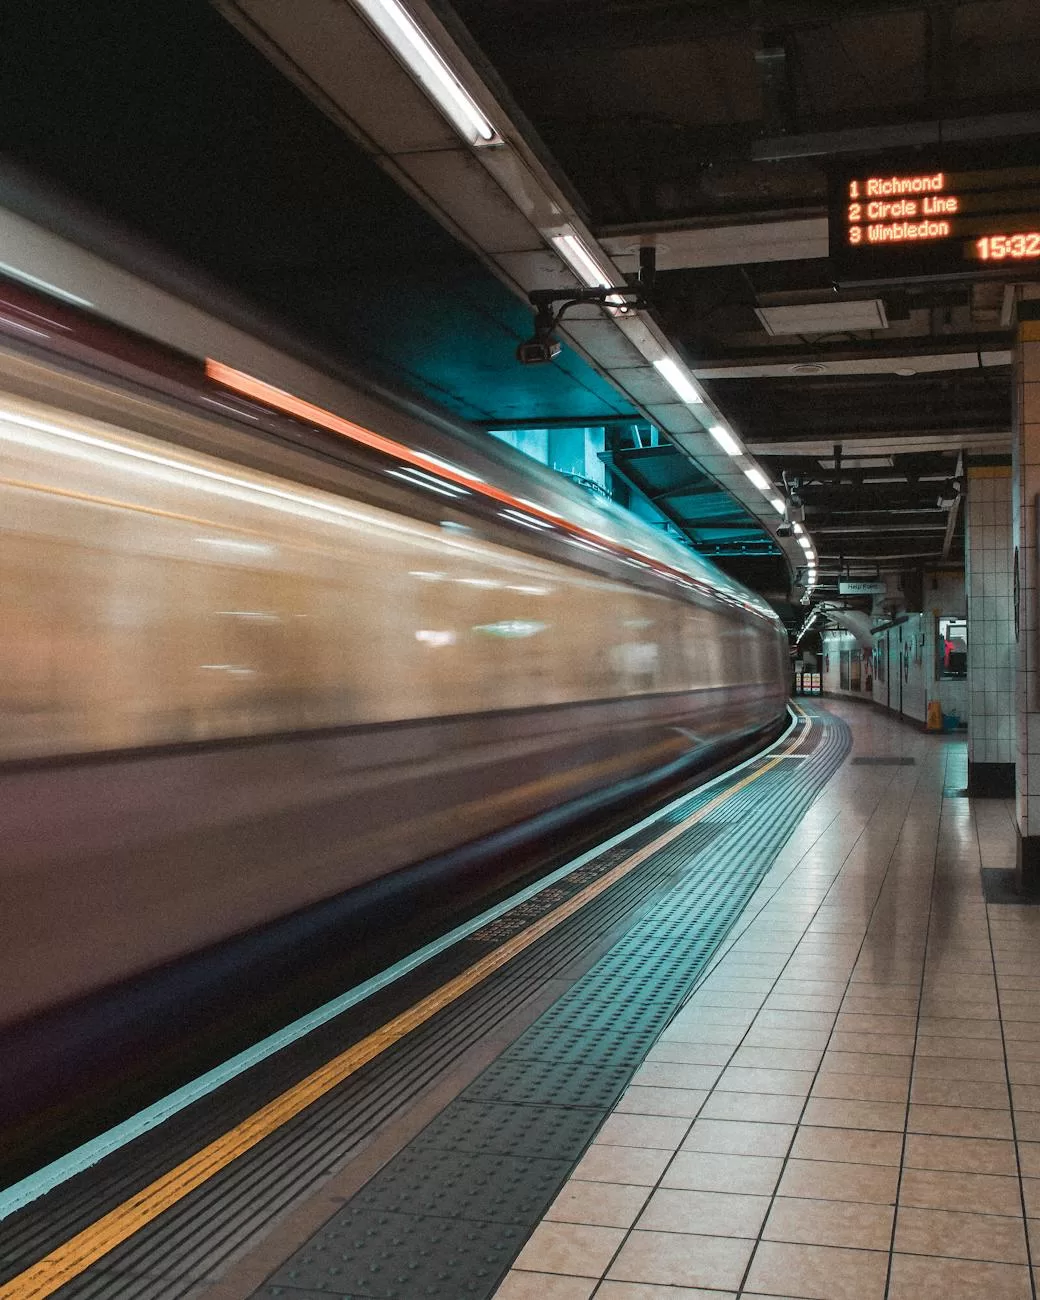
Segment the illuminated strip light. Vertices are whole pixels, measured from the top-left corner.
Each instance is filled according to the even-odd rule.
[[[317,427],[325,429],[405,463],[424,468],[442,465],[437,471],[439,479],[455,483],[477,494],[544,520],[546,524],[587,540],[589,546],[621,556],[632,557],[658,575],[687,584],[706,595],[718,597],[720,593],[709,583],[695,578],[654,557],[613,542],[606,546],[595,539],[603,535],[569,522],[557,513],[526,499],[516,497],[464,471],[381,435],[223,363],[207,358],[204,371],[209,379],[244,396]]]
[[[777,496],[769,499],[771,505],[778,514],[784,515],[786,511],[786,504],[782,497]]]
[[[389,470],[388,474],[413,486],[437,493],[443,496],[457,500],[464,490],[456,487],[419,477],[406,470]]]
[[[588,288],[610,288],[615,284],[617,278],[613,271],[600,263],[593,252],[579,236],[572,232],[550,236],[550,242],[580,281]],[[632,306],[619,295],[611,295],[605,302],[618,314],[629,312]]]
[[[0,272],[11,278],[41,290],[70,304],[86,308],[93,308],[94,304],[90,301],[6,263],[0,262]]]
[[[654,366],[681,400],[689,404],[703,405],[703,398],[700,392],[675,361],[667,357],[657,359],[653,362]]]
[[[730,456],[737,456],[741,454],[741,449],[736,439],[724,426],[717,424],[709,427],[709,433],[723,450]]]
[[[464,139],[475,148],[504,145],[503,139],[443,56],[406,8],[397,0],[352,0],[355,7],[361,11]]]
[[[757,488],[764,493],[769,490],[770,484],[762,470],[756,467],[752,467],[744,470],[745,475],[752,483]]]

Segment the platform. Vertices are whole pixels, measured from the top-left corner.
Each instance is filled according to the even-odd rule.
[[[1005,803],[966,800],[964,741],[924,735],[863,707],[810,706],[777,747],[504,907],[399,985],[384,1017],[335,1017],[43,1192],[28,1185],[1,1226],[2,1300],[51,1296],[261,1298],[472,1296],[519,1300],[728,1300],[737,1295],[832,1300],[1033,1296],[1026,1214],[1040,1214],[1040,973],[1037,909],[983,898],[983,876],[1013,862],[1014,826]],[[989,897],[1008,897],[991,874]]]

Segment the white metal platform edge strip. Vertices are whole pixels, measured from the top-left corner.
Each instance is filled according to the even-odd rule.
[[[421,966],[501,916],[569,875],[593,858],[632,837],[698,793],[715,787],[763,758],[785,742],[804,717],[789,707],[790,724],[769,747],[731,768],[588,851],[390,967],[285,1026],[101,1134],[0,1191],[0,1221],[58,1187],[247,1071]]]

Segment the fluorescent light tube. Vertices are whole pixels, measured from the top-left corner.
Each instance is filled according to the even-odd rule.
[[[806,536],[800,536],[798,539],[798,543],[804,551],[809,552],[813,550],[811,541]]]
[[[722,449],[730,456],[736,456],[740,454],[740,447],[733,435],[723,425],[717,424],[709,427],[709,432]]]
[[[699,391],[675,362],[670,358],[664,357],[654,361],[654,366],[682,401],[692,404],[702,404],[703,400]]]
[[[551,235],[550,242],[586,287],[593,288],[610,288],[614,282],[613,276],[608,274],[598,263],[589,248],[574,234]]]
[[[792,526],[795,534],[796,535],[800,536],[804,531],[803,525],[799,522],[794,522]]]
[[[782,515],[785,513],[786,507],[784,500],[780,497],[772,497],[770,500],[770,504],[778,514]]]
[[[757,466],[744,470],[745,474],[755,487],[764,492],[769,490],[770,484],[764,473]]]
[[[503,144],[501,137],[434,44],[399,0],[353,0],[354,6],[362,12],[466,141],[477,147]]]
[[[34,287],[74,305],[89,308],[94,307],[93,303],[52,283],[25,272],[9,264],[0,262],[0,272],[10,277]]]

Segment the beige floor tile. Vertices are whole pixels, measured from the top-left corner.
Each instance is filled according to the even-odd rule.
[[[845,981],[803,980],[790,978],[783,976],[776,982],[775,993],[816,995],[831,994],[844,995],[846,987]]]
[[[1032,1292],[1027,1268],[1021,1266],[925,1256],[897,1254],[892,1257],[892,1275],[887,1300],[1031,1300]]]
[[[785,1242],[888,1251],[890,1245],[894,1210],[891,1206],[840,1201],[776,1197],[762,1233],[764,1239]]]
[[[1040,1086],[1013,1083],[1011,1089],[1013,1101],[1016,1112],[1029,1111],[1040,1111]]]
[[[715,1091],[711,1094],[700,1113],[700,1118],[708,1118],[759,1121],[771,1123],[797,1123],[805,1103],[803,1097],[777,1094],[759,1094]]]
[[[976,1000],[960,1000],[955,998],[923,996],[920,1007],[920,1016],[927,1020],[950,1018],[995,1021],[999,1019],[998,1004],[995,996],[982,1001]]]
[[[705,1007],[736,1008],[746,1010],[757,1010],[763,1003],[767,994],[761,992],[715,989],[703,986],[688,1003],[686,1010],[697,1011]]]
[[[914,1054],[915,1038],[913,1034],[880,1034],[844,1031],[836,1030],[830,1038],[829,1045],[831,1050],[852,1053],[886,1054],[910,1057]]]
[[[607,1281],[602,1283],[596,1294],[597,1300],[737,1300],[735,1293],[716,1290],[707,1291],[702,1289],[639,1283]]]
[[[1002,1059],[980,1059],[957,1057],[927,1057],[918,1055],[914,1063],[914,1079],[936,1079],[959,1080],[978,1082],[1005,1082],[1005,1065]]]
[[[916,1018],[912,1016],[889,1015],[843,1011],[838,1017],[835,1026],[836,1031],[869,1034],[898,1035],[914,1034],[915,1030]]]
[[[588,1300],[596,1286],[596,1280],[589,1278],[567,1277],[535,1272],[522,1272],[514,1270],[508,1274],[494,1294],[494,1300]]]
[[[907,1254],[948,1256],[968,1259],[1019,1264],[1028,1263],[1023,1219],[1019,1218],[918,1208],[900,1205],[896,1225],[895,1250]]]
[[[965,1039],[947,1036],[922,1036],[917,1042],[916,1053],[917,1058],[929,1056],[948,1058],[1003,1060],[1003,1048],[1000,1040],[986,1039]]]
[[[711,1236],[757,1237],[770,1207],[769,1195],[758,1196],[710,1191],[659,1188],[653,1195],[637,1223],[637,1229],[697,1234]]]
[[[572,1176],[580,1180],[650,1186],[656,1184],[671,1158],[671,1153],[665,1151],[605,1146],[600,1146],[593,1144],[585,1153]]]
[[[899,1190],[900,1205],[1008,1216],[1013,1217],[1021,1214],[1021,1200],[1018,1181],[1015,1177],[959,1172],[925,1170],[905,1168]]]
[[[1040,1085],[1040,1061],[1034,1060],[1013,1060],[1009,1057],[1007,1069],[1011,1084],[1030,1085]]]
[[[842,1073],[822,1069],[816,1077],[811,1092],[811,1096],[833,1099],[905,1103],[910,1088],[909,1079],[897,1076]]]
[[[907,1167],[914,1168],[1013,1176],[1017,1173],[1014,1144],[1010,1141],[913,1134],[908,1134],[905,1161]]]
[[[700,1118],[694,1123],[681,1149],[727,1154],[781,1157],[787,1154],[796,1127],[792,1124],[779,1124],[717,1120]]]
[[[767,1009],[778,1010],[837,1012],[841,1004],[842,997],[840,993],[828,993],[813,995],[801,993],[790,993],[778,991],[769,995],[764,1004]]]
[[[649,1194],[648,1188],[632,1185],[572,1180],[564,1186],[544,1217],[550,1221],[575,1223],[598,1226],[625,1228],[632,1226],[647,1201]]]
[[[647,1055],[646,1061],[721,1067],[726,1065],[733,1054],[733,1046],[726,1044],[692,1042],[662,1038]]]
[[[807,1102],[802,1121],[808,1125],[829,1127],[874,1129],[902,1132],[905,1123],[906,1107],[901,1103],[840,1100],[813,1097]]]
[[[788,1071],[807,1071],[814,1072],[820,1064],[823,1054],[822,1049],[791,1048],[745,1045],[740,1046],[732,1059],[731,1067],[737,1067],[757,1069],[774,1069]]]
[[[698,1026],[719,1025],[733,1028],[748,1026],[756,1016],[752,1008],[720,1007],[689,1005],[672,1022]]]
[[[704,1089],[664,1088],[631,1085],[616,1106],[615,1113],[667,1116],[692,1119],[699,1113],[709,1093]]]
[[[1040,1141],[1040,1112],[1019,1112],[1015,1118],[1015,1125],[1016,1135],[1019,1141]]]
[[[908,1130],[912,1132],[942,1134],[957,1136],[989,1138],[1009,1138],[1013,1137],[1009,1112],[992,1109],[921,1105],[912,1103],[909,1108]]]
[[[514,1269],[597,1278],[602,1276],[625,1236],[623,1229],[565,1223],[543,1222],[533,1232],[514,1264]]]
[[[729,1192],[753,1195],[770,1195],[774,1190],[783,1165],[782,1158],[775,1157],[735,1155],[713,1152],[681,1151],[673,1159],[661,1181],[661,1186],[682,1189]]]
[[[761,1010],[755,1020],[755,1025],[760,1028],[774,1028],[820,1030],[831,1030],[836,1016],[830,1012],[783,1010]]]
[[[1010,992],[1001,999],[1001,1014],[1005,1022],[1035,1022],[1040,1020],[1040,1006],[1028,993],[1017,995]]]
[[[951,1037],[956,1039],[973,1038],[996,1040],[1001,1039],[1001,1029],[999,1020],[995,1018],[981,1020],[973,1018],[943,1017],[931,1017],[921,1016],[918,1026],[918,1032],[920,1037]]]
[[[813,1160],[832,1160],[850,1164],[900,1165],[904,1135],[894,1132],[801,1126],[797,1131],[791,1154],[793,1158]]]
[[[910,1093],[912,1102],[930,1105],[994,1109],[1005,1110],[1009,1108],[1008,1088],[1004,1081],[974,1081],[954,1079],[927,1078],[916,1076]]]
[[[1019,1141],[1018,1146],[1018,1156],[1022,1175],[1028,1177],[1040,1177],[1040,1142]]]
[[[809,1070],[797,1070],[752,1068],[730,1065],[721,1075],[716,1086],[721,1091],[763,1094],[779,1094],[806,1097],[813,1080],[813,1072]]]
[[[1013,1040],[1006,1043],[1006,1056],[1009,1064],[1013,1062],[1040,1061],[1040,1042],[1028,1040],[1024,1041]]]
[[[674,1020],[668,1027],[665,1037],[668,1042],[687,1042],[730,1047],[731,1052],[739,1044],[747,1031],[744,1026],[719,1025],[701,1022],[695,1023],[680,1023]]]
[[[786,1164],[777,1192],[781,1196],[848,1201],[877,1204],[891,1204],[895,1202],[899,1177],[898,1167],[867,1164],[857,1164],[826,1160],[790,1159]]]
[[[774,1047],[792,1049],[822,1050],[826,1048],[830,1035],[830,1030],[802,1029],[791,1029],[761,1026],[757,1022],[749,1030],[741,1046],[749,1047]]]
[[[1040,1022],[1009,1019],[1004,1019],[1003,1024],[1003,1037],[1008,1042],[1040,1042]]]
[[[708,1237],[668,1232],[637,1231],[631,1233],[608,1273],[611,1280],[653,1283],[661,1285],[729,1290],[734,1291],[740,1286],[754,1243],[744,1238]]]
[[[595,1140],[596,1144],[628,1147],[651,1148],[674,1151],[680,1146],[690,1126],[686,1118],[627,1113],[610,1115],[597,1134]]]
[[[763,1241],[756,1250],[748,1278],[747,1290],[776,1294],[787,1294],[814,1300],[883,1300],[889,1255],[885,1252],[844,1249]]]
[[[853,984],[841,1003],[842,1012],[885,1015],[910,1016],[916,1018],[918,1007],[918,999],[916,991],[909,995],[864,994],[862,984]]]
[[[1040,1218],[1040,1178],[1028,1177],[1022,1177],[1022,1192],[1027,1216],[1031,1218]]]
[[[670,1087],[688,1089],[710,1089],[715,1083],[721,1071],[719,1066],[715,1066],[660,1062],[645,1062],[634,1075],[633,1083],[641,1086]]]
[[[820,1068],[829,1073],[840,1073],[866,1075],[879,1075],[909,1080],[913,1058],[909,1056],[864,1052],[847,1052],[828,1049],[823,1058]]]

